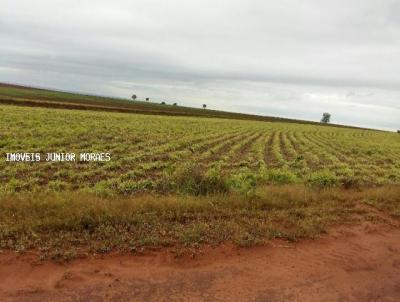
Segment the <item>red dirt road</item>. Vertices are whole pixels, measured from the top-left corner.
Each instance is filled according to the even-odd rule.
[[[175,259],[173,254],[166,251],[144,256],[106,256],[102,259],[79,259],[67,264],[59,264],[52,262],[34,262],[30,256],[17,257],[14,253],[7,252],[0,255],[0,301],[252,301],[400,301],[400,229],[380,225],[365,224],[351,229],[342,228],[316,241],[305,241],[295,244],[289,244],[285,242],[275,242],[266,247],[239,249],[227,246],[207,250],[204,254],[192,259]]]

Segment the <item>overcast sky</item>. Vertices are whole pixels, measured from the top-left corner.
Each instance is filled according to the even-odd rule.
[[[333,122],[392,130],[400,129],[400,0],[302,0],[281,1],[253,0],[125,0],[0,0],[0,81],[123,97],[129,97],[132,93],[157,100],[166,100],[184,105],[200,107],[204,102],[210,108],[267,115],[319,120],[323,112],[331,112]]]

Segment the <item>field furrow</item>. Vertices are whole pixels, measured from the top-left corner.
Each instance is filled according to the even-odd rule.
[[[386,184],[400,182],[400,140],[398,134],[365,130],[240,120],[218,119],[191,117],[151,116],[104,112],[78,111],[2,106],[2,113],[6,113],[0,123],[0,151],[2,155],[0,162],[0,188],[2,192],[90,190],[88,191],[129,194],[146,190],[159,190],[160,184],[173,183],[175,178],[181,177],[179,181],[190,181],[191,177],[204,177],[209,172],[220,173],[220,177],[228,179],[232,176],[251,174],[249,178],[283,182],[288,181],[307,182],[316,173],[329,174],[337,181]],[[53,152],[94,153],[105,152],[110,154],[112,160],[103,162],[90,161],[58,162],[7,162],[4,154],[12,152]],[[189,175],[179,176],[181,172]]]

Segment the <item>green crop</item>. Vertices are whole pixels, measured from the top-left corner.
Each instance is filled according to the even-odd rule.
[[[247,193],[259,183],[305,183],[318,186],[349,186],[391,184],[400,182],[400,138],[398,134],[378,131],[286,123],[195,117],[163,116],[105,112],[34,108],[3,105],[0,109],[0,193],[56,191],[72,191],[93,192],[100,195],[126,195],[140,192],[205,194],[232,190]],[[6,152],[33,152],[94,153],[103,152],[110,153],[112,159],[107,162],[6,162]]]

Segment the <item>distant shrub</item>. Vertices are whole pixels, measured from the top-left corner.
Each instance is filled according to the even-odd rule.
[[[177,106],[177,103],[173,103],[173,106]]]
[[[323,113],[322,120],[321,118],[321,123],[325,123],[326,124],[330,123],[331,115],[330,113]]]
[[[236,173],[229,177],[228,182],[229,187],[238,192],[241,193],[247,194],[253,191],[257,184],[257,176],[252,171],[247,168],[243,168],[237,173]]]
[[[296,175],[292,172],[287,169],[271,169],[273,170],[268,170],[266,173],[267,181],[278,184],[286,184],[295,183],[297,179]]]
[[[161,105],[165,105],[166,104],[163,100],[161,103]]]
[[[332,172],[327,170],[322,170],[324,171],[319,171],[311,174],[307,182],[311,185],[321,187],[329,187],[334,186],[338,184],[338,179],[336,175]]]
[[[206,171],[199,165],[195,163],[187,163],[182,165],[173,173],[172,178],[170,183],[174,186],[176,190],[185,193],[195,195],[205,195],[213,193],[223,193],[228,191],[228,187],[224,179],[222,172],[216,167]]]
[[[338,172],[338,173],[337,177],[340,184],[342,186],[346,189],[354,188],[359,187],[362,183],[361,179],[355,176],[354,171],[347,167],[342,169]]]

